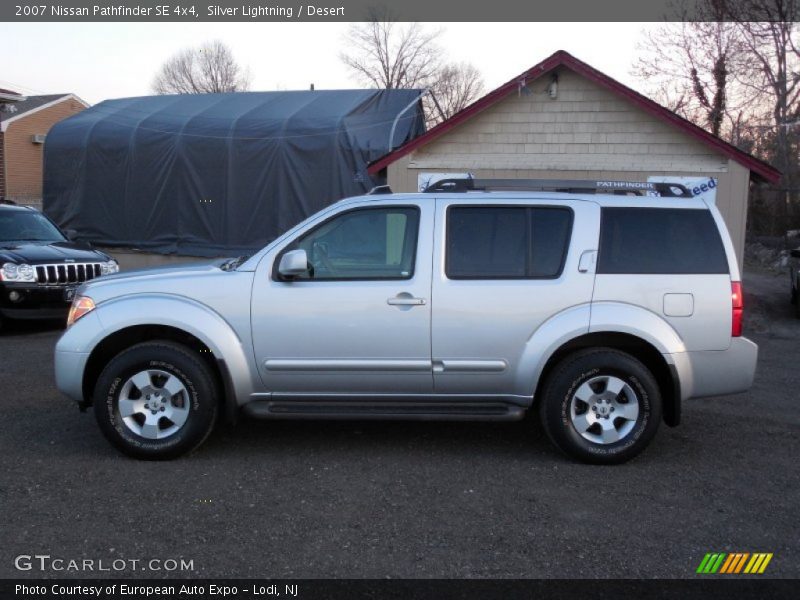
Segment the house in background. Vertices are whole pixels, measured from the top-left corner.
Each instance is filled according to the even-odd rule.
[[[30,96],[23,96],[13,91],[0,89],[0,197],[22,204],[29,205],[41,208],[42,198],[43,163],[43,146],[48,132],[54,124],[87,108],[88,104],[73,94],[61,94]]]
[[[750,182],[776,182],[781,175],[776,169],[695,125],[562,50],[557,52],[417,138],[409,141],[369,166],[372,176],[384,175],[395,192],[415,192],[430,176],[470,174],[477,178],[615,180],[646,181],[652,177],[717,179],[716,203],[726,222],[741,264],[743,253]]]

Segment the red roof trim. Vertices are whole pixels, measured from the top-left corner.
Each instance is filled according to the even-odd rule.
[[[416,149],[431,142],[470,118],[495,104],[517,89],[521,82],[530,83],[558,66],[566,67],[621,97],[628,100],[651,115],[667,122],[746,167],[753,173],[771,183],[776,183],[782,175],[777,169],[697,126],[666,108],[597,70],[563,50],[559,50],[527,71],[507,82],[425,133],[372,163],[368,168],[369,174],[375,174],[392,163]]]

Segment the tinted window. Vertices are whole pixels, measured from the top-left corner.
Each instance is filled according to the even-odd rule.
[[[711,213],[706,210],[641,208],[603,208],[598,272],[612,274],[711,274],[728,273],[728,265],[722,241]]]
[[[413,274],[413,265],[417,240],[419,213],[416,208],[401,207],[357,210],[338,215],[296,241],[287,250],[304,249],[313,268],[309,274],[297,279],[409,279]]]
[[[64,237],[50,221],[38,212],[15,210],[5,210],[0,213],[0,242],[17,241],[64,241]]]
[[[452,279],[465,278],[554,278],[560,274],[566,254],[571,226],[572,214],[570,210],[561,208],[506,207],[451,207],[448,212],[448,225],[446,259],[446,275]]]

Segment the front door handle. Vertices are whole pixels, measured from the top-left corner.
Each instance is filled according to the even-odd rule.
[[[425,305],[427,301],[423,298],[414,297],[407,293],[403,293],[391,298],[387,299],[387,304],[395,306],[416,306]]]

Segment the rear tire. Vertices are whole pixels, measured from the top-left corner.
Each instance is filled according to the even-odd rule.
[[[171,459],[194,450],[209,436],[215,424],[218,408],[218,394],[212,373],[197,355],[182,345],[167,341],[154,341],[138,344],[120,353],[110,361],[97,380],[93,400],[95,415],[101,430],[107,439],[123,453],[136,458],[151,460]]]
[[[541,420],[546,432],[555,445],[566,454],[584,462],[595,464],[616,464],[625,462],[637,456],[650,442],[658,429],[662,416],[662,405],[659,387],[652,374],[641,362],[629,354],[609,348],[597,348],[580,351],[567,357],[557,365],[545,382],[539,408]]]

